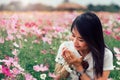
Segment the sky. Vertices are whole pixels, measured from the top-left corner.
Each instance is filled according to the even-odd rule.
[[[3,3],[7,4],[12,1],[20,1],[25,5],[27,5],[29,3],[38,3],[39,2],[43,4],[49,5],[55,7],[62,3],[64,1],[62,0],[0,0],[0,4],[5,4]],[[95,5],[99,4],[104,5],[108,5],[114,3],[114,4],[118,4],[120,7],[120,0],[69,0],[72,2],[77,3],[83,5],[94,4]]]

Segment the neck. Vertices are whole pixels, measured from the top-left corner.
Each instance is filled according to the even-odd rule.
[[[78,50],[78,52],[79,52],[81,56],[85,57],[90,51],[91,50],[84,50],[82,51]]]

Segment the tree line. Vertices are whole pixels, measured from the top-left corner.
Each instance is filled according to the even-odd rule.
[[[120,10],[120,6],[116,5],[117,4],[105,5],[94,5],[90,4],[87,6],[88,10],[93,11],[97,11],[95,12],[102,11],[115,12],[119,12]]]

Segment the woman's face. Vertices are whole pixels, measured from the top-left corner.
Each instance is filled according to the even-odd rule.
[[[74,43],[74,46],[77,50],[82,51],[88,50],[88,46],[84,39],[82,38],[78,31],[76,27],[74,27],[72,31],[72,39]]]

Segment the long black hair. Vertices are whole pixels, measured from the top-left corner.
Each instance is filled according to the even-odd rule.
[[[86,42],[87,43],[89,48],[90,48],[90,50],[92,53],[93,60],[93,64],[95,71],[96,76],[98,77],[102,76],[103,72],[104,57],[105,45],[103,36],[102,25],[99,18],[97,17],[99,16],[95,16],[97,15],[91,12],[86,12],[82,14],[81,15],[76,17],[76,18],[73,22],[71,28],[71,32],[75,26],[82,37]]]

